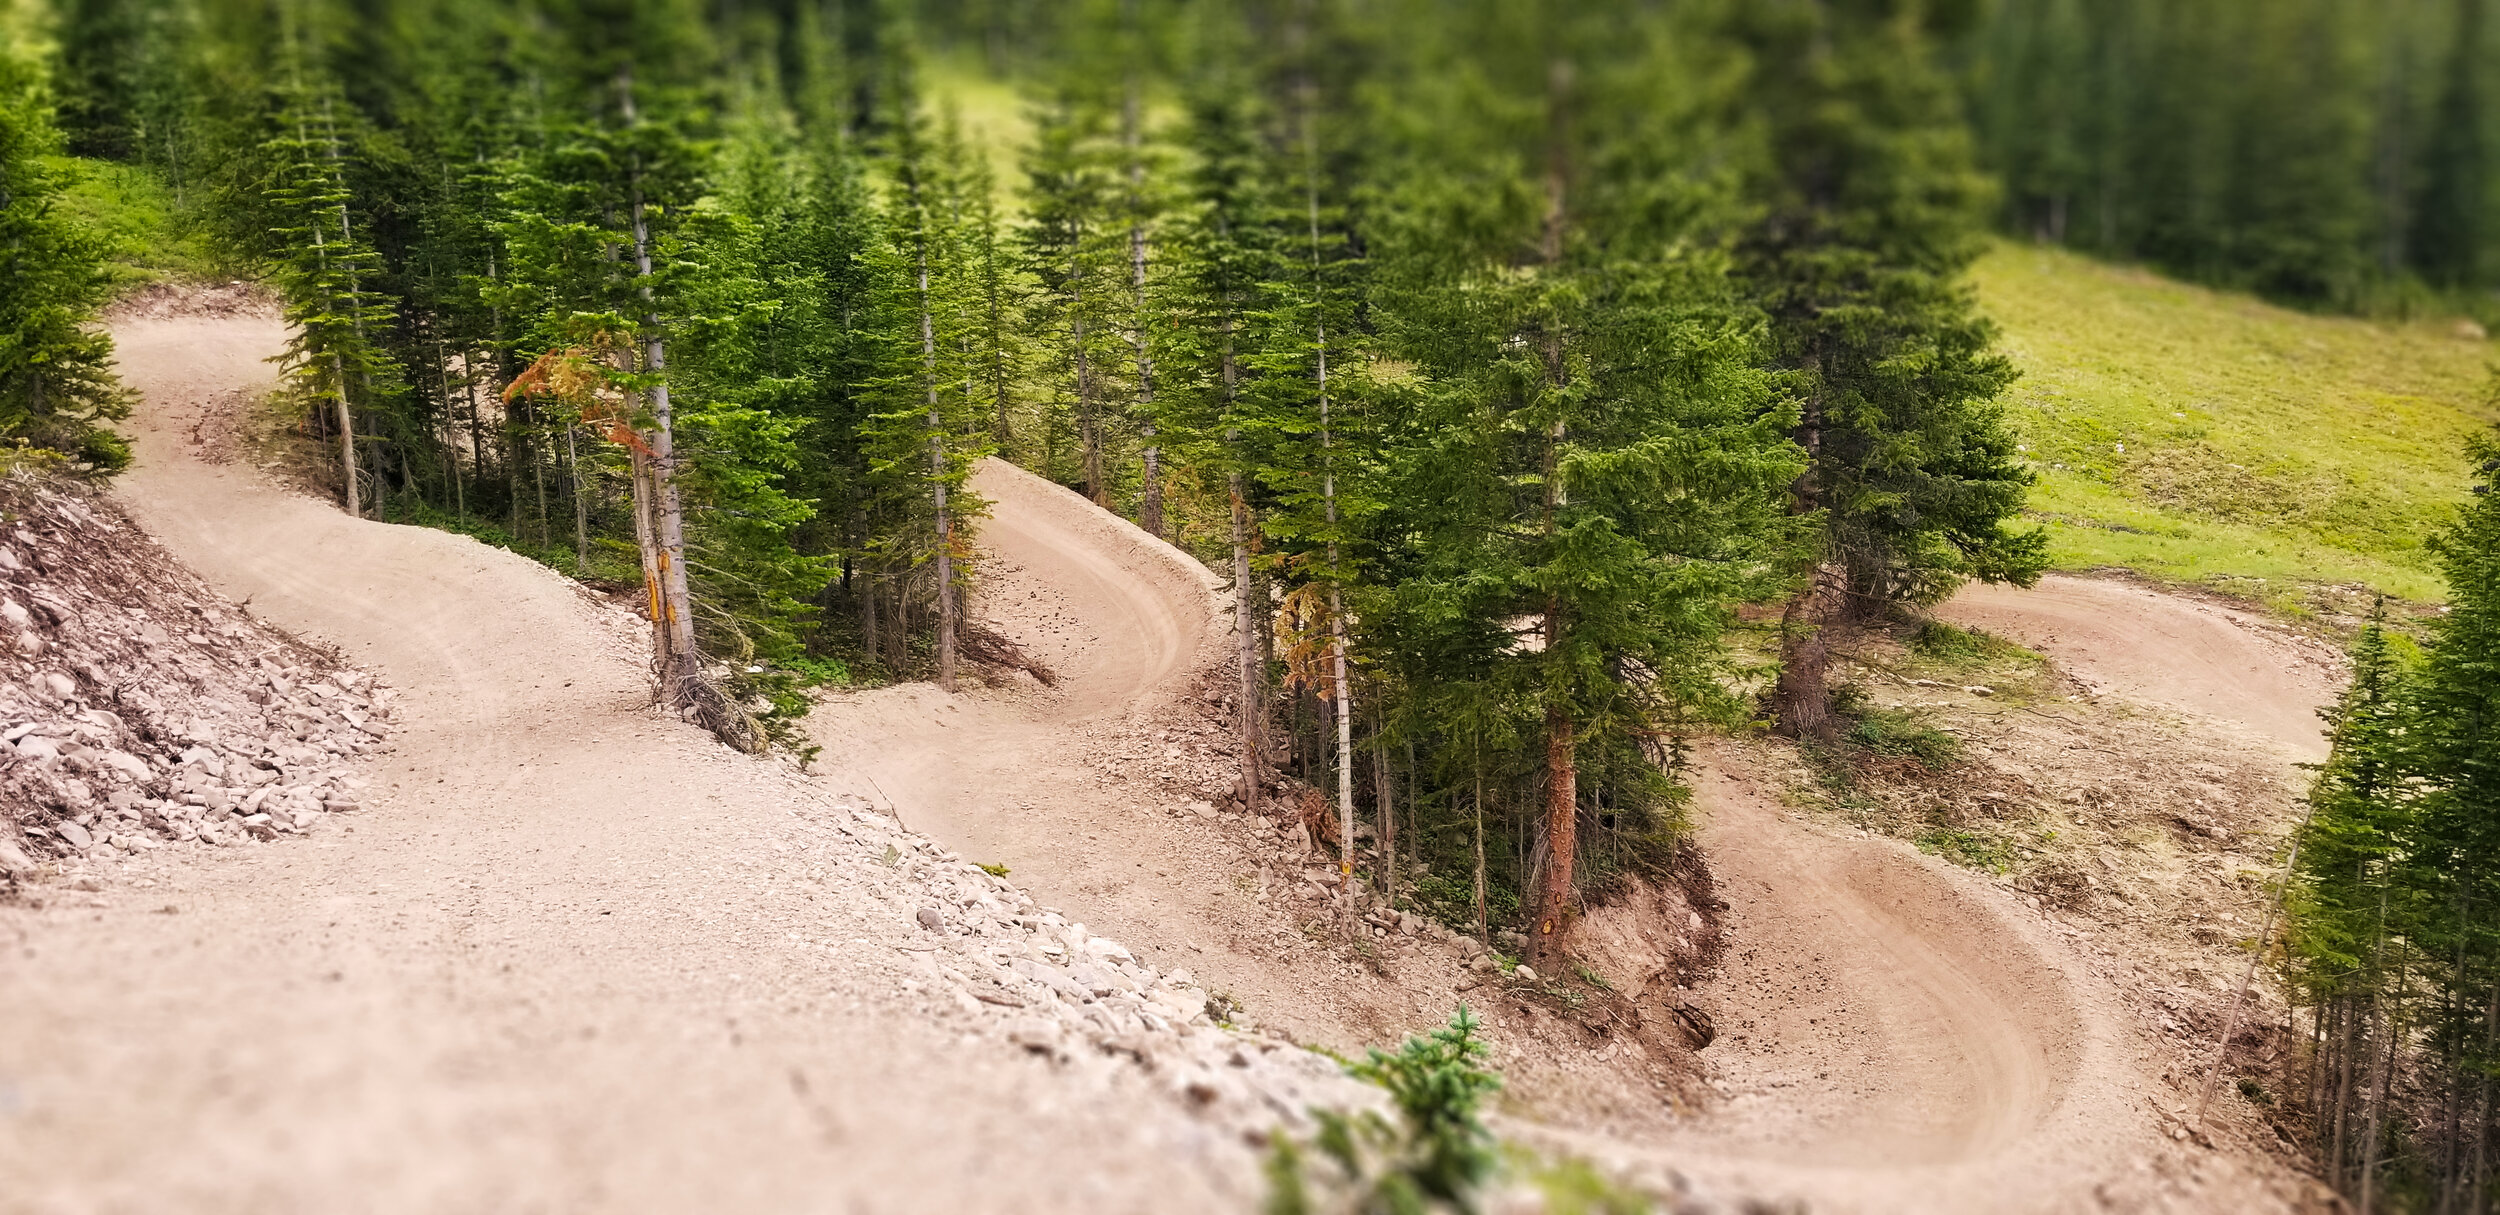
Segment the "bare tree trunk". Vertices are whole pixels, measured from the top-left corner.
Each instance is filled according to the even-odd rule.
[[[881,657],[879,615],[877,607],[876,578],[863,564],[860,574],[857,594],[861,615],[863,652],[874,658]]]
[[[1081,259],[1071,252],[1069,267],[1069,304],[1078,400],[1080,436],[1082,447],[1082,474],[1088,498],[1098,506],[1109,507],[1108,488],[1105,480],[1102,437],[1092,369],[1086,346]]]
[[[2377,1071],[2375,1090],[2366,1124],[2364,1151],[2358,1205],[2360,1215],[2370,1215],[2374,1208],[2376,1176],[2382,1153],[2381,1121],[2386,1109],[2398,1039],[2394,1011],[2381,1013],[2382,1034],[2385,1039]]]
[[[1782,658],[1774,698],[1780,732],[1796,738],[1829,741],[1835,730],[1827,687],[1831,630],[1837,626],[1845,593],[1845,577],[1838,565],[1817,565],[1811,585],[1790,600],[1782,616]]]
[[[1845,573],[1826,560],[1817,562],[1810,584],[1788,603],[1782,619],[1780,675],[1774,691],[1774,710],[1780,732],[1791,737],[1828,740],[1833,732],[1826,681],[1829,656],[1828,626],[1840,617],[1846,583]],[[1791,488],[1791,514],[1808,515],[1822,508],[1818,476],[1824,426],[1823,401],[1819,386],[1807,393],[1795,439],[1807,455],[1807,466]],[[1805,369],[1811,376],[1819,371],[1820,356],[1809,354]]]
[[[1473,755],[1473,783],[1471,801],[1473,812],[1473,910],[1477,940],[1489,947],[1490,943],[1488,916],[1484,822],[1482,757],[1479,749]],[[1480,748],[1480,739],[1474,743]]]
[[[469,405],[468,426],[471,442],[471,460],[474,478],[480,482],[482,489],[485,479],[487,446],[484,440],[481,403],[478,392],[480,376],[475,352],[468,352],[463,355],[465,390]]]
[[[1341,553],[1335,535],[1339,514],[1333,460],[1332,406],[1328,374],[1328,337],[1320,240],[1318,197],[1318,165],[1312,84],[1306,75],[1302,83],[1302,132],[1306,165],[1306,204],[1314,312],[1316,389],[1318,400],[1324,515],[1330,534],[1326,552],[1330,582],[1329,599],[1331,682],[1336,711],[1338,806],[1342,844],[1339,884],[1345,930],[1350,937],[1355,930],[1353,881],[1354,817],[1352,787],[1353,753],[1347,645],[1341,587]]]
[[[2345,1190],[2347,1181],[2345,1145],[2353,1086],[2356,1021],[2353,997],[2348,993],[2340,998],[2338,1033],[2340,1041],[2333,1067],[2332,1092],[2333,1119],[2329,1139],[2328,1165],[2331,1181],[2338,1190]]]
[[[672,412],[666,376],[665,344],[655,308],[645,314],[644,368],[656,378],[650,390],[655,426],[649,441],[653,451],[650,476],[654,484],[654,524],[662,622],[669,635],[668,664],[660,674],[671,704],[683,708],[693,697],[692,683],[699,675],[684,558],[684,513],[676,478]],[[647,307],[653,305],[650,241],[638,157],[630,171],[632,237],[641,295]],[[618,70],[622,116],[629,127],[637,122],[631,64]]]
[[[539,543],[542,550],[551,544],[549,529],[545,469],[544,462],[532,456],[532,470],[536,493],[538,520],[540,527]]]
[[[1249,559],[1248,540],[1249,518],[1239,471],[1229,473],[1232,525],[1232,572],[1236,593],[1235,632],[1238,672],[1238,749],[1245,814],[1259,814],[1262,791],[1262,729],[1265,705],[1263,693],[1264,669],[1258,654],[1256,615],[1265,609],[1257,596]]]
[[[581,464],[576,444],[575,427],[568,423],[565,434],[575,516],[577,573],[584,576],[588,574],[587,559],[587,489],[581,478]]]
[[[632,493],[638,551],[646,590],[646,613],[652,629],[653,667],[660,699],[666,699],[666,672],[672,669],[673,634],[667,626],[663,575],[660,563],[649,456],[638,447],[631,450]]]
[[[909,613],[911,605],[908,576],[906,572],[888,578],[892,592],[892,606],[891,621],[884,634],[888,665],[898,676],[906,669],[909,659]]]
[[[1343,607],[1340,592],[1333,584],[1330,589],[1331,685],[1336,708],[1337,791],[1341,838],[1340,879],[1349,934],[1354,930],[1354,890],[1353,875],[1355,851],[1352,781],[1355,759],[1351,731],[1351,701]]]
[[[347,513],[354,517],[361,517],[354,425],[346,389],[346,374],[341,356],[335,350],[331,354],[338,391],[335,398],[344,480],[344,502]],[[315,239],[319,245],[319,234],[316,228]]]
[[[1159,538],[1166,534],[1156,422],[1154,418],[1154,371],[1149,347],[1146,296],[1147,240],[1142,216],[1145,167],[1140,152],[1141,133],[1139,84],[1132,73],[1124,93],[1121,134],[1126,149],[1131,218],[1128,237],[1132,273],[1133,315],[1130,339],[1138,378],[1137,409],[1143,430],[1143,482],[1138,520],[1140,527]]]
[[[2487,1147],[2491,1131],[2492,1105],[2492,1078],[2487,1066],[2492,1054],[2496,1035],[2500,1035],[2500,981],[2495,981],[2487,1003],[2482,1056],[2485,1067],[2476,1069],[2481,1073],[2473,1123],[2474,1137],[2467,1173],[2467,1192],[2478,1204],[2482,1202],[2487,1178]]]
[[[1548,707],[1546,725],[1547,795],[1545,833],[1547,856],[1544,879],[1539,883],[1539,909],[1531,952],[1541,976],[1559,959],[1568,924],[1575,874],[1576,850],[1576,764],[1574,724],[1569,714],[1557,705]]]
[[[925,212],[918,267],[919,317],[926,386],[926,419],[937,544],[935,556],[938,607],[937,682],[942,690],[952,694],[956,687],[956,641],[957,625],[952,566],[952,533],[947,501],[945,432],[939,397]]]
[[[1396,875],[1396,823],[1394,807],[1393,783],[1385,740],[1376,741],[1374,750],[1380,837],[1383,872],[1381,887],[1385,898],[1393,905],[1397,896]]]

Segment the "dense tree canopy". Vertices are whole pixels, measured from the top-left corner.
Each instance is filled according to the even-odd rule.
[[[2430,0],[2402,5],[2365,0],[2003,0],[1948,37],[1965,66],[1972,116],[1986,163],[2004,178],[2003,220],[2018,233],[2115,256],[2145,259],[2194,277],[2330,308],[2403,304],[2423,285],[2481,293],[2500,283],[2500,91],[2492,81],[2500,43],[2486,0]]]
[[[17,344],[0,351],[0,424],[106,469],[119,461],[92,249],[46,209],[56,109],[77,152],[128,161],[179,185],[185,219],[267,280],[296,322],[287,403],[322,444],[341,505],[379,518],[467,530],[595,582],[644,588],[662,692],[743,745],[784,738],[810,681],[956,678],[979,578],[973,463],[995,451],[1205,558],[1234,584],[1241,802],[1291,821],[1339,859],[1351,911],[1360,879],[1451,918],[1526,928],[1550,955],[1589,890],[1664,862],[1680,829],[1682,738],[1757,714],[1809,735],[1828,727],[1821,654],[1837,633],[1936,602],[1967,578],[2028,581],[2045,555],[2018,517],[2028,480],[1995,402],[2012,375],[1961,280],[1991,223],[2322,303],[2365,303],[2374,283],[2450,291],[2491,281],[2484,0],[2446,0],[2385,21],[2341,0],[2169,7],[2115,0],[2011,0],[1979,6],[1419,0],[1112,0],[1063,6],[451,0],[59,0],[49,94],[33,64],[0,65],[0,217],[21,272],[0,285]],[[1747,603],[1781,616],[1778,682],[1730,644]],[[2390,706],[2473,696],[2471,677],[2391,677]],[[984,68],[1017,92],[1012,121],[958,85]]]

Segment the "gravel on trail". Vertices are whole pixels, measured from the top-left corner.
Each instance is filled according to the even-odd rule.
[[[361,791],[269,846],[43,846],[0,930],[0,1210],[774,1209],[1096,1211],[1247,1208],[1260,1197],[1260,1143],[1313,1106],[1377,1102],[1322,1055],[1209,1024],[1207,992],[1176,958],[1140,958],[911,830],[874,794],[734,754],[649,707],[636,620],[530,561],[445,532],[354,520],[210,453],[189,415],[263,381],[284,330],[266,310],[125,317],[116,327],[124,375],[145,395],[122,495],[137,520],[233,604],[200,596],[280,669],[196,657],[246,693],[255,679],[270,698],[217,721],[390,710],[391,743],[352,765],[303,764],[306,737],[193,756],[150,775],[149,799],[219,798],[211,766],[282,772],[283,788]],[[276,630],[339,649],[318,665]]]

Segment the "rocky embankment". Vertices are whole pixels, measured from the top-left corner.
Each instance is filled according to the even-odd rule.
[[[1310,1108],[1376,1108],[1385,1102],[1381,1091],[1347,1078],[1334,1062],[1274,1034],[1249,1032],[1231,1024],[1235,1010],[1182,966],[1164,970],[1035,900],[1018,886],[906,829],[870,797],[840,795],[798,804],[794,829],[781,836],[769,867],[833,922],[904,925],[871,959],[855,948],[872,942],[831,943],[848,956],[844,984],[884,982],[887,969],[901,989],[918,994],[930,1015],[959,1019],[1017,1047],[1073,1069],[1134,1067],[1143,1071],[1189,1116],[1174,1125],[1263,1145],[1274,1129],[1308,1131]]]
[[[277,629],[215,593],[139,530],[109,501],[80,485],[20,470],[0,480],[0,718],[0,805],[0,881],[15,889],[50,868],[172,847],[246,846],[307,830],[325,815],[356,810],[356,783],[346,770],[353,758],[384,745],[392,693],[329,653]]]

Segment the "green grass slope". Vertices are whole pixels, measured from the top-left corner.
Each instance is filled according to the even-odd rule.
[[[152,169],[86,158],[53,157],[48,162],[65,186],[56,204],[107,243],[107,271],[118,291],[154,283],[208,280],[226,269],[198,233],[185,230],[177,217],[178,205],[175,193]]]
[[[2207,582],[2276,601],[2298,600],[2302,584],[2356,584],[2415,601],[2439,600],[2443,590],[2422,538],[2467,493],[2461,439],[2500,418],[2491,371],[2500,349],[2454,320],[2400,324],[2310,315],[2049,249],[2003,243],[1973,269],[1981,307],[2002,327],[2002,345],[2024,374],[2008,395],[2011,419],[2040,477],[2028,509],[2050,529],[2054,564],[2064,569],[2123,565],[2159,578]]]

